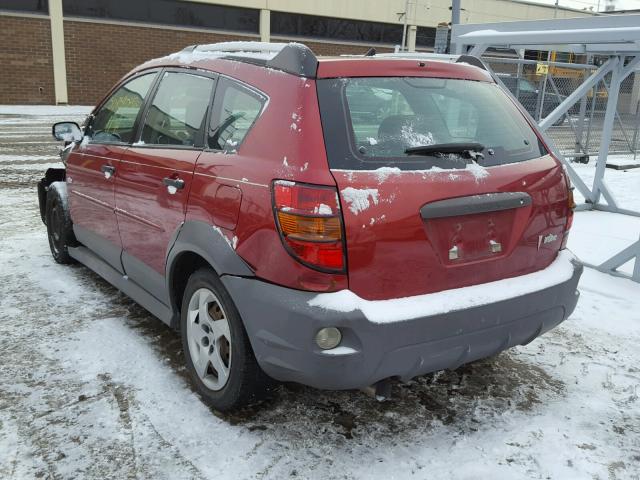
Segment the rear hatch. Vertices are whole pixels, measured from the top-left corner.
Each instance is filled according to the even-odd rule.
[[[546,150],[534,131],[511,101],[494,83],[467,80],[415,77],[367,77],[318,80],[318,90],[326,147],[331,170],[338,187],[345,225],[349,288],[365,299],[395,298],[434,292],[512,277],[536,271],[549,265],[560,249],[569,214],[567,183],[561,166]]]

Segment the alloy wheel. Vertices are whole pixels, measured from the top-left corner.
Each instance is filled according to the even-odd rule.
[[[187,332],[189,352],[193,365],[198,376],[205,386],[211,390],[218,391],[224,387],[228,381],[232,358],[231,343],[231,336],[229,324],[226,314],[217,296],[210,289],[202,288],[193,293],[188,306]]]

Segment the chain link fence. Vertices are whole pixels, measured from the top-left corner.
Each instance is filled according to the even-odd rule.
[[[511,92],[537,121],[542,120],[595,71],[599,66],[589,64],[541,61],[512,58],[485,57],[483,59],[492,69]],[[557,147],[567,159],[584,163],[597,159],[599,153],[605,113],[609,95],[609,87],[612,74],[608,74],[546,132],[555,142]],[[608,165],[621,168],[640,163],[640,72],[636,72],[625,79],[621,86],[608,157]],[[594,62],[599,63],[597,57]]]

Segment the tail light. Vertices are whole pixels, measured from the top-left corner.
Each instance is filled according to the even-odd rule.
[[[317,270],[336,273],[345,271],[345,250],[342,217],[336,189],[332,187],[310,185],[280,180],[275,180],[273,184],[273,200],[276,223],[286,249],[294,258],[304,264]]]
[[[567,219],[564,233],[561,245],[561,249],[565,249],[568,239],[568,235],[573,223],[574,212],[576,205],[574,198],[574,188],[571,183],[566,166],[564,169],[564,174],[567,186],[568,193],[567,196]]]

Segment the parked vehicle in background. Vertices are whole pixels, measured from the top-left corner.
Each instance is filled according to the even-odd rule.
[[[563,101],[565,97],[556,95],[554,91],[544,91],[544,101],[542,101],[542,93],[538,87],[532,82],[526,78],[513,76],[505,74],[497,74],[504,85],[519,101],[531,116],[537,119],[540,108],[542,112],[540,118],[542,119],[549,115]],[[552,125],[556,126],[561,125],[566,118],[563,116]]]
[[[576,306],[581,267],[565,247],[572,220],[573,200],[567,174],[520,109],[482,68],[466,64],[467,59],[318,58],[304,45],[242,42],[199,46],[141,65],[125,76],[95,109],[81,128],[69,122],[53,125],[54,136],[68,144],[64,152],[65,169],[49,169],[38,190],[53,256],[60,264],[79,260],[181,333],[187,366],[202,397],[217,409],[229,410],[263,396],[272,380],[297,382],[323,389],[375,388],[385,395],[391,378],[404,379],[456,366],[529,342],[566,319]]]

